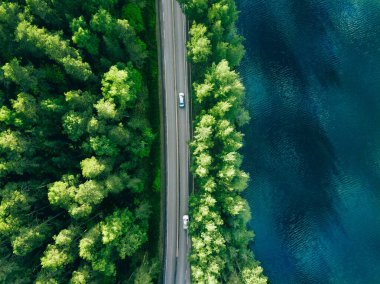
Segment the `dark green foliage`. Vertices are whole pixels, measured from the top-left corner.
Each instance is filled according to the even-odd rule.
[[[193,64],[193,101],[197,114],[195,119],[193,140],[190,145],[192,150],[192,169],[195,180],[195,191],[190,200],[190,231],[192,242],[192,248],[190,258],[193,283],[267,283],[267,278],[262,275],[263,271],[249,249],[249,243],[253,237],[253,232],[247,230],[246,225],[250,218],[250,211],[247,201],[239,195],[247,186],[249,175],[241,170],[242,156],[238,153],[243,144],[243,134],[236,129],[249,121],[249,113],[243,108],[244,96],[244,88],[237,73],[232,69],[238,65],[244,54],[242,39],[236,32],[235,24],[238,14],[234,0],[219,0],[215,1],[199,0],[180,0],[192,24],[190,31],[190,39],[188,43],[188,55]]]
[[[148,260],[147,256],[144,256],[144,259],[142,265],[135,271],[134,276],[134,284],[153,284],[157,274],[159,273],[160,268],[159,263],[157,259],[154,259],[150,261]]]
[[[154,72],[150,73],[149,66],[156,66],[156,46],[150,43],[154,37],[154,26],[148,26],[143,14],[154,18],[154,1],[146,1],[144,5],[122,0],[87,0],[83,1],[65,0],[59,1],[37,0],[13,1],[0,1],[0,242],[0,283],[119,283],[148,271],[150,282],[157,279],[157,264],[154,257],[156,253],[157,235],[152,241],[153,245],[148,246],[151,227],[152,211],[159,212],[159,204],[152,204],[150,199],[160,185],[149,172],[157,172],[159,163],[151,163],[151,150],[158,128],[154,132],[150,122],[157,118],[150,116],[148,102],[157,100]]]
[[[140,32],[145,30],[143,19],[140,7],[135,3],[129,3],[123,7],[122,10],[122,14],[123,18],[128,19],[128,20],[133,28],[134,28],[136,32]]]
[[[196,20],[204,18],[207,14],[207,12],[210,6],[209,2],[211,1],[207,0],[179,0],[178,2],[182,5],[188,17]],[[196,21],[199,22],[201,21]]]

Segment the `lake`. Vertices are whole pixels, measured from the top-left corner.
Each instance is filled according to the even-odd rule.
[[[246,55],[239,70],[247,90],[247,105],[251,114],[251,122],[245,129],[244,168],[252,178],[245,195],[251,206],[253,218],[249,225],[254,229],[256,236],[252,247],[271,283],[349,283],[380,284],[380,0],[374,0],[286,0],[237,0],[240,16],[237,29],[245,37]]]

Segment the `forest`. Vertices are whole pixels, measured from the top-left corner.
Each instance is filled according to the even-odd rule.
[[[64,0],[57,1],[41,0],[2,0],[0,6],[0,242],[0,283],[154,283],[159,275],[159,224],[157,218],[160,214],[160,163],[157,67],[157,55],[155,33],[155,3],[151,0],[90,0],[86,1]]]
[[[241,169],[242,157],[239,151],[243,145],[243,135],[239,129],[249,121],[249,113],[244,108],[244,87],[236,69],[244,55],[243,38],[237,34],[235,25],[238,15],[235,0],[179,0],[189,20],[188,56],[191,63],[193,83],[192,88],[192,98],[195,118],[193,123],[194,135],[191,145],[192,161],[192,170],[195,180],[195,191],[190,200],[190,232],[192,243],[190,256],[192,283],[252,283],[256,284],[267,283],[267,278],[263,274],[263,270],[248,246],[254,235],[252,231],[247,230],[247,223],[251,217],[249,205],[241,194],[246,188],[250,176]]]

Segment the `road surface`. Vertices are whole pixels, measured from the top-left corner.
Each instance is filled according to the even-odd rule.
[[[182,215],[188,214],[189,186],[189,155],[188,142],[190,138],[190,110],[187,73],[186,50],[186,20],[176,0],[159,0],[160,29],[163,83],[163,98],[165,134],[166,180],[166,209],[165,218],[166,224],[164,258],[164,284],[174,284],[190,283],[190,268],[188,260],[189,248],[189,241],[187,231],[183,229]],[[185,108],[178,108],[178,95],[181,92],[185,93]]]

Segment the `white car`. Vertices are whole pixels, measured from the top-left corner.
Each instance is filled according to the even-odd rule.
[[[189,216],[187,215],[183,215],[183,229],[187,230],[188,228]]]
[[[180,94],[179,92],[179,106],[180,108],[184,108],[185,106],[185,94],[181,92]]]

